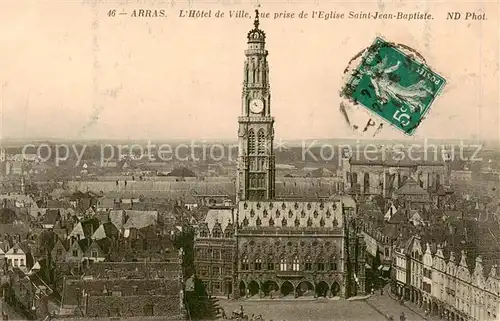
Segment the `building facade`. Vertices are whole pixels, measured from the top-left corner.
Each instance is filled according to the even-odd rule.
[[[394,290],[399,294],[403,288],[410,288],[409,295],[405,295],[405,299],[415,303],[429,312],[431,316],[437,316],[444,320],[459,321],[491,321],[498,320],[500,309],[500,271],[496,264],[485,267],[481,256],[477,256],[472,261],[464,249],[458,257],[448,248],[439,244],[426,244],[424,251],[419,236],[413,236],[408,242],[410,251],[406,251],[406,258],[409,262],[407,274],[411,277],[408,279],[398,278],[397,282],[399,286]],[[398,250],[394,249],[394,257],[400,256]]]
[[[237,247],[238,269],[236,280],[238,287],[237,296],[278,296],[282,297],[293,296],[305,296],[346,297],[365,294],[365,263],[364,258],[365,246],[362,237],[352,219],[356,210],[355,202],[348,196],[327,201],[288,201],[284,200],[264,201],[241,201],[238,208],[237,225]]]
[[[429,192],[437,192],[440,186],[449,184],[449,167],[446,154],[421,152],[420,158],[412,154],[406,155],[400,150],[389,150],[383,147],[381,149],[367,155],[360,153],[352,153],[346,150],[343,155],[343,163],[342,167],[345,186],[351,194],[378,195],[382,195],[385,197],[391,197],[393,192],[402,187],[408,178],[413,177],[419,186]]]
[[[196,268],[197,277],[202,280],[208,293],[215,296],[229,296],[233,291],[233,270],[235,246],[236,242],[234,236],[234,207],[228,206],[221,206],[217,207],[211,207],[208,211],[203,222],[201,222],[196,230],[194,252],[195,252],[194,261]]]

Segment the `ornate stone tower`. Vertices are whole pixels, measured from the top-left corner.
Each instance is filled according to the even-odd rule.
[[[253,29],[248,32],[248,48],[245,52],[246,58],[244,66],[244,76],[242,96],[242,115],[238,119],[239,126],[238,135],[239,148],[238,153],[238,170],[236,182],[238,200],[266,200],[273,199],[275,194],[275,160],[273,150],[274,126],[274,119],[271,115],[269,75],[269,68],[267,60],[268,52],[265,48],[265,33],[259,29],[258,9],[256,15]]]

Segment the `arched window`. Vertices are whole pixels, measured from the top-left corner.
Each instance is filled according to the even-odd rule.
[[[256,225],[259,226],[261,226],[261,222],[262,224],[260,217],[257,217],[256,221]]]
[[[263,129],[260,129],[258,133],[258,154],[260,155],[264,155],[265,153],[266,146],[265,141],[265,135]]]
[[[369,193],[370,189],[370,178],[369,173],[365,173],[364,175],[363,182],[363,192],[365,193]]]
[[[337,260],[335,256],[330,259],[330,271],[337,271],[338,267],[337,264]]]
[[[294,222],[295,226],[295,227],[299,227],[300,226],[300,222],[299,218],[296,218]]]
[[[310,256],[307,256],[305,262],[305,270],[308,271],[312,271],[312,262]]]
[[[273,256],[269,256],[267,260],[267,270],[273,270],[275,269],[275,265]]]
[[[241,265],[242,270],[248,270],[249,268],[248,258],[245,256],[242,258]]]
[[[285,227],[287,226],[287,221],[285,217],[283,217],[282,222],[282,226]]]
[[[299,259],[296,257],[294,257],[292,266],[292,270],[294,271],[298,271],[300,270],[300,266]]]
[[[251,155],[255,154],[256,150],[256,139],[254,131],[251,128],[248,135],[248,154]]]
[[[262,270],[262,260],[259,258],[255,260],[255,270]]]
[[[286,258],[282,258],[280,261],[280,271],[287,271],[287,262]]]
[[[317,271],[325,271],[325,264],[324,260],[320,255],[317,260],[317,264],[316,262],[317,267]]]
[[[351,186],[355,187],[355,186],[358,182],[357,173],[353,172],[355,173],[351,173]]]

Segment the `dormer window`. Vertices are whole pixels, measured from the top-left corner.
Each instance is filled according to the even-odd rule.
[[[269,208],[272,209],[273,209],[273,203],[271,203],[273,202],[269,203]]]
[[[276,218],[278,218],[280,217],[280,211],[278,210],[276,210],[276,216],[275,214]]]
[[[289,210],[288,215],[289,218],[292,218],[293,217],[293,213],[292,210]]]
[[[320,222],[320,226],[323,227],[325,226],[325,222],[324,218],[321,218]]]
[[[310,227],[313,225],[313,222],[311,218],[309,217],[307,221],[307,226]]]
[[[326,214],[326,218],[330,218],[331,217],[331,213],[329,209],[327,209]]]
[[[248,208],[248,204],[246,202],[243,204],[243,208],[246,210]]]
[[[333,223],[333,227],[337,227],[338,225],[338,221],[336,217],[333,219],[332,225]]]
[[[252,219],[255,215],[255,212],[252,208],[250,212],[250,216]]]
[[[249,222],[248,218],[246,216],[243,221],[243,226],[246,226],[244,227],[248,226]]]
[[[261,205],[259,201],[256,205],[256,209],[257,207],[258,211],[261,207]]]
[[[310,210],[311,209],[311,205],[309,202],[307,205],[307,209]]]
[[[301,217],[304,218],[305,218],[306,214],[304,210],[302,210],[301,213]]]
[[[256,225],[259,226],[261,226],[261,222],[262,224],[260,217],[257,217],[256,221]]]
[[[294,205],[295,210],[297,210],[299,207],[298,203],[296,201]]]
[[[286,208],[286,206],[284,202],[283,201],[281,208],[282,206],[282,210],[285,210]]]
[[[265,219],[268,215],[268,213],[266,209],[265,208],[263,212],[263,216]]]
[[[220,229],[217,228],[212,231],[213,238],[220,238],[222,237],[222,233],[221,233]]]
[[[323,210],[324,208],[324,204],[322,201],[320,204],[320,210]]]
[[[313,214],[315,219],[316,218],[318,217],[318,212],[316,209]]]
[[[295,225],[295,227],[299,227],[300,225],[300,220],[297,218],[296,218],[294,223]]]
[[[282,226],[285,227],[287,226],[287,221],[284,217],[282,220]]]
[[[274,226],[274,221],[272,217],[269,219],[269,226],[272,226],[270,227]]]

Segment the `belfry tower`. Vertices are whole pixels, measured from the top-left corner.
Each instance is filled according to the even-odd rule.
[[[242,116],[238,117],[239,128],[238,133],[238,166],[236,182],[237,201],[244,200],[266,200],[273,199],[275,195],[275,159],[273,149],[274,127],[274,119],[271,115],[269,73],[269,68],[267,60],[268,52],[265,48],[265,32],[259,29],[259,14],[257,9],[253,29],[248,32],[247,39],[248,47],[245,51],[244,76],[242,95]]]

